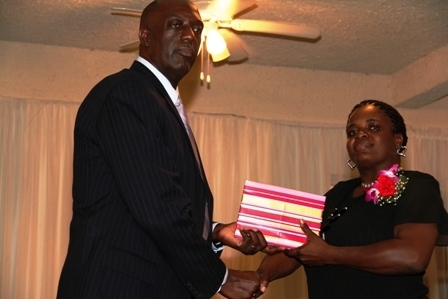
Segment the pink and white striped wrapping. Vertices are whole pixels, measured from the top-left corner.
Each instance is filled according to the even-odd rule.
[[[302,231],[299,224],[299,220],[302,219],[307,223],[311,230],[318,234],[320,230],[321,218],[322,211],[325,203],[325,196],[318,195],[256,182],[246,180],[244,187],[240,209],[237,222],[237,229],[235,233],[235,237],[242,238],[238,228],[255,228],[262,232],[269,245],[282,246],[288,248],[294,248],[300,246],[306,242],[306,236]]]

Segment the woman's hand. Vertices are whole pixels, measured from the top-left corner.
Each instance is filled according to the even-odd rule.
[[[276,253],[271,255],[266,255],[257,270],[260,276],[260,290],[253,294],[255,298],[261,296],[267,289],[270,282],[274,280],[282,278],[289,275],[298,269],[301,265],[301,263],[295,259],[287,256],[281,252]]]
[[[219,293],[227,298],[232,299],[247,299],[256,298],[254,295],[258,296],[258,294],[260,287],[260,277],[258,273],[254,271],[240,271],[228,269],[228,275],[226,283],[222,285],[221,289]]]
[[[294,258],[298,260],[303,264],[310,266],[322,266],[328,263],[327,261],[329,254],[329,250],[333,247],[326,243],[323,239],[314,233],[303,220],[300,220],[300,226],[303,231],[307,237],[306,243],[301,246],[294,249],[289,250],[285,250],[285,254],[290,257]]]

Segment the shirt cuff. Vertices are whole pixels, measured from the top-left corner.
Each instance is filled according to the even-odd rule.
[[[212,240],[212,248],[215,253],[222,251],[225,247],[225,245],[223,243],[219,242],[213,242]],[[212,232],[213,232],[216,226],[222,223],[216,222],[212,224]],[[227,278],[227,273],[226,276]]]
[[[220,292],[220,291],[222,287],[222,285],[224,285],[226,283],[228,275],[228,268],[226,268],[226,272],[222,283],[217,292],[217,293]]]

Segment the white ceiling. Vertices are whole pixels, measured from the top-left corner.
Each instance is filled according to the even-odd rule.
[[[321,32],[321,38],[316,41],[311,41],[239,33],[250,55],[244,63],[273,66],[281,66],[323,70],[354,72],[373,74],[392,74],[415,61],[448,44],[448,0],[258,0],[255,8],[238,17],[243,18],[293,22],[319,28]],[[110,15],[110,7],[124,7],[142,10],[150,0],[0,0],[0,40],[33,43],[111,51],[118,51],[118,46],[136,39],[138,27],[138,18],[134,17]]]

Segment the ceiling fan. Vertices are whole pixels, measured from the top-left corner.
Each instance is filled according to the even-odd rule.
[[[320,32],[318,29],[298,24],[292,23],[262,20],[239,19],[238,16],[251,9],[256,7],[256,0],[210,0],[208,1],[193,1],[199,10],[204,23],[203,40],[206,49],[214,62],[220,61],[225,59],[229,62],[240,62],[248,59],[248,54],[242,46],[241,39],[234,33],[239,32],[248,32],[257,34],[292,37],[313,40],[319,38]],[[138,17],[142,14],[142,10],[115,7],[111,9],[111,14],[118,15],[134,16]],[[138,40],[120,45],[120,51],[132,51],[137,49],[139,44]]]

